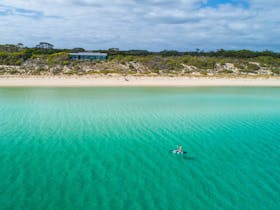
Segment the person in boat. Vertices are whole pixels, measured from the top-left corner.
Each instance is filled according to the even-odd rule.
[[[183,153],[183,148],[180,144],[180,146],[178,146],[177,151],[179,153]]]

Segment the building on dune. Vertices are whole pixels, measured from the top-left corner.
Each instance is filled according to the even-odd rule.
[[[43,49],[53,49],[54,47],[55,46],[51,44],[46,42],[40,42],[37,46],[36,44],[36,48]]]
[[[71,60],[106,60],[108,58],[108,54],[106,53],[90,52],[79,52],[77,53],[70,53],[70,56]]]

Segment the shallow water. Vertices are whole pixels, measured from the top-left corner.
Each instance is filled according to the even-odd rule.
[[[0,209],[155,209],[211,209],[230,209],[279,210],[280,203],[280,88],[0,88]],[[172,154],[168,151],[174,148],[181,143],[188,152],[185,156]]]

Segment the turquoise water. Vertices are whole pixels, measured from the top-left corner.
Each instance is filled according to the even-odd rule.
[[[133,209],[167,209],[222,210],[233,209],[276,210],[280,208],[280,88],[0,88],[0,209]],[[182,144],[189,153],[184,156],[168,153],[178,144]]]

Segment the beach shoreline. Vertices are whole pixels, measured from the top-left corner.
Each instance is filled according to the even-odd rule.
[[[280,87],[280,77],[274,77],[270,78],[260,77],[252,78],[254,77],[235,77],[192,77],[176,76],[172,77],[162,76],[123,76],[120,75],[116,76],[0,76],[0,87],[204,87],[211,86],[215,87],[224,86],[247,86],[276,87]]]

